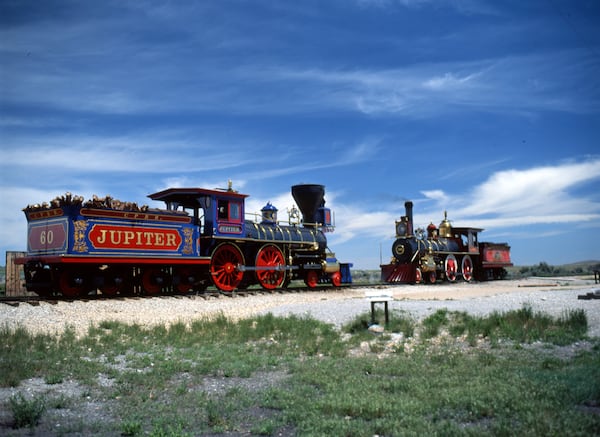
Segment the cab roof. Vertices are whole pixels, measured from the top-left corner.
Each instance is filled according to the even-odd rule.
[[[187,188],[170,188],[159,192],[148,195],[149,198],[156,201],[163,201],[167,203],[175,203],[187,206],[198,206],[198,198],[208,196],[212,197],[229,198],[242,200],[249,196],[248,195],[238,193],[237,191],[222,189]]]

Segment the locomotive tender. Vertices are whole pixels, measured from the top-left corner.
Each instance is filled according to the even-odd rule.
[[[464,281],[469,282],[474,278],[478,280],[503,279],[506,275],[505,267],[512,266],[510,255],[510,246],[506,243],[478,242],[478,234],[483,228],[453,227],[445,214],[444,219],[437,228],[432,222],[425,231],[421,229],[413,230],[413,203],[408,200],[405,204],[406,215],[396,222],[396,239],[392,246],[392,259],[389,264],[381,265],[381,280],[390,283],[419,283],[423,281],[434,283],[439,279],[445,279],[450,282],[455,282],[461,275]]]
[[[341,264],[328,249],[325,232],[333,230],[331,210],[325,207],[324,186],[312,184],[294,185],[292,194],[302,214],[302,221],[296,208],[292,208],[288,225],[280,225],[277,219],[277,209],[269,203],[263,208],[261,222],[245,219],[245,195],[233,190],[230,183],[228,189],[172,188],[149,195],[152,200],[165,202],[166,209],[153,209],[133,203],[125,203],[108,197],[84,202],[84,198],[67,194],[47,204],[30,206],[24,209],[28,222],[28,255],[17,260],[24,268],[27,289],[44,296],[60,295],[74,297],[98,291],[108,296],[128,292],[151,295],[160,293],[202,291],[212,284],[225,293],[257,283],[267,291],[286,286],[293,279],[302,279],[310,288],[326,282],[337,286],[351,281],[349,264]]]

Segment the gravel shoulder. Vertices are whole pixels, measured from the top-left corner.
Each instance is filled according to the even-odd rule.
[[[340,326],[360,314],[370,311],[370,306],[365,297],[366,292],[384,288],[393,294],[394,299],[389,306],[392,311],[405,311],[418,320],[441,308],[453,311],[465,311],[474,315],[484,315],[493,312],[520,308],[524,305],[529,305],[535,310],[558,316],[571,309],[584,309],[588,318],[588,335],[600,338],[600,299],[581,300],[577,297],[592,292],[600,292],[600,287],[591,280],[568,278],[529,278],[520,280],[510,280],[481,283],[457,283],[453,284],[380,286],[302,293],[287,292],[229,297],[184,296],[152,298],[131,298],[50,303],[43,302],[38,306],[23,304],[15,307],[0,303],[0,324],[11,328],[22,326],[34,333],[58,333],[71,326],[78,335],[84,335],[89,327],[106,320],[112,320],[148,326],[178,322],[190,322],[196,319],[222,314],[235,320],[268,313],[280,316],[291,315],[309,315],[325,322]]]

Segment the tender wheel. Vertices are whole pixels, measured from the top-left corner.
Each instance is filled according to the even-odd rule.
[[[87,285],[87,281],[84,274],[78,274],[77,272],[69,270],[64,270],[60,272],[58,282],[60,291],[63,296],[72,298],[80,296],[86,289]]]
[[[146,294],[152,295],[159,294],[162,290],[167,284],[167,279],[164,273],[161,269],[157,268],[148,268],[143,271],[142,278],[142,287]]]
[[[225,243],[217,247],[213,253],[210,268],[211,276],[214,284],[219,290],[229,292],[235,290],[240,283],[243,277],[243,272],[237,269],[238,265],[244,265],[243,255],[237,246],[233,244]]]
[[[305,284],[310,288],[315,288],[318,284],[319,280],[319,276],[317,272],[314,270],[310,270],[306,273],[305,280]]]
[[[123,291],[126,281],[126,276],[125,272],[120,269],[109,268],[101,272],[101,284],[99,287],[99,289],[103,295],[113,296]]]
[[[273,245],[266,245],[261,248],[258,253],[256,259],[256,274],[258,281],[262,287],[268,290],[273,290],[280,287],[283,283],[285,279],[285,261],[284,256],[280,249]],[[277,267],[281,268],[283,270],[276,270]],[[260,268],[265,268],[269,268],[263,270]]]
[[[340,287],[342,282],[342,276],[340,271],[331,273],[330,277],[332,285],[336,287]]]
[[[186,293],[190,291],[194,286],[195,280],[195,276],[189,268],[184,267],[176,269],[173,282],[175,290],[180,293]]]
[[[450,254],[446,256],[445,265],[445,269],[446,277],[449,282],[455,282],[457,277],[458,265],[457,261],[454,255]]]
[[[462,258],[461,269],[463,278],[466,282],[470,282],[472,280],[473,276],[473,263],[471,258],[469,255],[465,255],[463,259]]]

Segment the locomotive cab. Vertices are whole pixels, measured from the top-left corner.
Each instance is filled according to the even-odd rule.
[[[193,211],[193,216],[197,225],[201,227],[200,233],[203,237],[243,235],[245,231],[244,214],[244,201],[247,195],[238,193],[230,188],[226,190],[212,190],[200,188],[172,188],[147,196],[153,200],[165,202],[167,210],[175,210],[180,207],[184,209]]]

